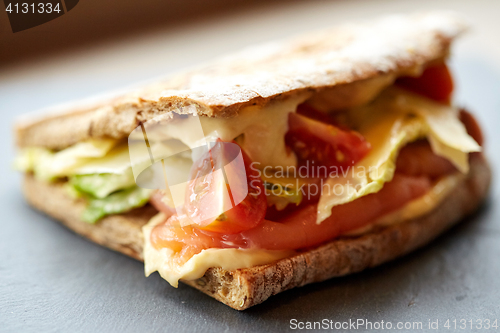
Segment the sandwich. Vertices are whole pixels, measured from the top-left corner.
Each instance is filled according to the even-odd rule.
[[[424,245],[479,208],[488,193],[491,173],[483,152],[483,134],[472,113],[453,105],[453,80],[447,63],[451,42],[467,28],[462,19],[455,14],[436,12],[404,16],[395,15],[366,23],[348,24],[246,49],[198,67],[121,93],[55,108],[46,113],[24,117],[14,125],[17,147],[16,168],[24,173],[23,191],[29,204],[96,243],[145,262],[146,276],[156,271],[175,288],[180,280],[237,310],[247,309],[282,291],[371,268],[404,255]]]

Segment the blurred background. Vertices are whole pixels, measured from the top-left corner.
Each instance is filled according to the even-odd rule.
[[[79,2],[75,8],[60,17],[39,26],[15,33],[11,31],[6,12],[0,13],[0,77],[1,109],[10,107],[10,102],[16,102],[17,106],[10,112],[21,113],[48,105],[90,95],[104,89],[117,88],[193,65],[247,45],[284,37],[300,32],[329,26],[348,20],[362,20],[384,14],[442,9],[459,11],[468,17],[473,27],[472,32],[458,43],[454,49],[460,58],[478,53],[494,60],[500,57],[500,44],[496,33],[500,28],[497,16],[500,11],[500,2],[480,0],[421,1],[339,1],[316,0],[304,1],[282,0],[271,1],[219,0],[146,0],[86,0]],[[41,92],[34,104],[26,101],[27,92],[32,96]],[[20,99],[25,101],[22,106],[17,103]]]
[[[42,87],[48,94],[39,105],[81,97],[105,89],[123,86],[201,62],[248,45],[287,36],[299,32],[316,29],[349,20],[361,20],[383,14],[443,9],[458,11],[466,15],[473,27],[472,32],[457,45],[459,54],[479,52],[492,58],[500,56],[500,44],[496,35],[499,27],[497,15],[500,11],[500,1],[424,1],[334,1],[320,0],[304,1],[282,0],[269,1],[221,0],[146,0],[87,0],[79,2],[73,10],[51,21],[36,27],[15,33],[11,29],[5,12],[0,14],[0,92],[16,83],[23,85],[33,93]],[[54,88],[57,97],[52,99],[48,88]],[[71,81],[74,89],[60,89],[59,84],[66,88]],[[26,111],[18,108],[17,113]]]
[[[216,16],[220,17],[236,10],[242,11],[254,6],[262,5],[266,1],[224,0],[149,0],[145,1],[135,0],[90,0],[80,1],[76,0],[78,9],[74,14],[61,16],[56,20],[30,30],[13,34],[5,13],[4,12],[0,26],[0,44],[6,46],[0,49],[0,63],[4,64],[56,54],[72,48],[84,48],[97,42],[106,42],[130,36],[140,36],[146,32],[161,29],[171,29],[187,21],[192,22]]]

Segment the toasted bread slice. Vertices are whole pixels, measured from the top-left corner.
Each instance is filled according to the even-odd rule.
[[[410,16],[392,16],[367,24],[353,24],[308,34],[291,39],[246,49],[238,53],[190,71],[126,92],[46,110],[38,117],[30,115],[16,124],[16,140],[19,147],[36,146],[59,150],[89,138],[125,138],[139,125],[161,114],[170,116],[174,113],[196,113],[203,116],[216,117],[231,117],[237,115],[241,108],[251,105],[263,105],[273,100],[307,91],[320,93],[328,89],[328,96],[335,96],[333,104],[347,108],[346,102],[354,100],[366,102],[363,97],[374,93],[373,86],[382,88],[392,83],[396,77],[403,75],[416,75],[429,63],[440,61],[448,55],[450,42],[467,28],[463,21],[453,14],[437,12]]]
[[[183,281],[235,309],[242,310],[262,302],[270,297],[283,291],[311,283],[349,274],[373,267],[403,255],[431,241],[447,229],[477,209],[487,194],[491,176],[490,168],[482,154],[476,153],[471,156],[469,173],[443,201],[438,207],[425,216],[400,222],[388,227],[381,227],[361,236],[340,238],[312,249],[301,252],[290,258],[285,258],[271,264],[232,271],[228,271],[218,268],[210,268],[201,279],[193,281]],[[88,224],[80,220],[81,213],[85,205],[83,201],[71,198],[60,184],[50,184],[36,180],[32,176],[26,175],[24,185],[24,194],[33,206],[60,221],[69,228],[99,244],[103,245],[142,261],[142,250],[144,242],[141,229],[156,212],[152,207],[147,206],[129,213],[105,217],[95,225]]]

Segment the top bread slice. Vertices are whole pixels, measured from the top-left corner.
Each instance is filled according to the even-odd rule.
[[[40,117],[30,115],[16,124],[16,142],[19,147],[36,146],[54,149],[61,149],[90,138],[125,138],[140,124],[161,114],[190,113],[212,117],[231,117],[237,115],[241,108],[249,105],[264,104],[274,99],[308,90],[314,92],[336,87],[342,88],[337,93],[349,96],[356,87],[353,83],[388,75],[397,76],[412,73],[423,65],[446,57],[452,40],[466,29],[464,22],[454,14],[436,12],[409,16],[391,16],[371,23],[346,25],[248,49],[192,70],[129,91],[125,93],[51,109]]]

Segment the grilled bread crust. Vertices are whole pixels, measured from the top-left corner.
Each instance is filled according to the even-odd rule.
[[[352,24],[307,34],[294,38],[245,49],[240,52],[188,71],[122,92],[44,110],[37,116],[32,114],[18,120],[15,131],[17,145],[21,147],[36,146],[54,149],[61,149],[90,138],[126,138],[138,125],[162,114],[167,120],[177,114],[195,114],[212,117],[235,117],[241,108],[252,105],[264,105],[271,101],[307,91],[313,93],[328,90],[328,95],[335,96],[335,102],[342,106],[344,102],[364,95],[363,82],[379,79],[379,83],[388,85],[397,77],[403,75],[417,75],[426,64],[441,60],[448,55],[450,42],[467,28],[462,19],[451,13],[433,12],[409,16],[391,16],[367,24]]]

